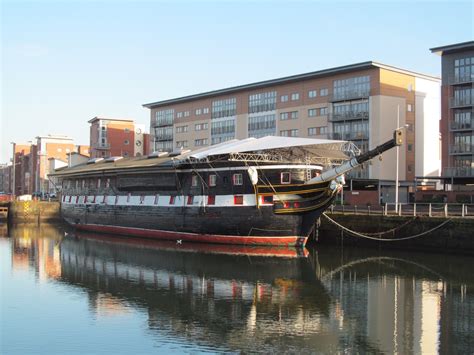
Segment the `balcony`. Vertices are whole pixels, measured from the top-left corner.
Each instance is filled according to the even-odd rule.
[[[333,94],[333,95],[329,97],[329,101],[333,102],[342,101],[361,99],[365,98],[369,98],[370,94],[370,90],[351,90],[341,93]]]
[[[329,116],[329,120],[334,122],[335,121],[358,120],[364,119],[368,119],[369,117],[369,112],[367,111],[358,112],[356,111],[345,111],[347,112],[339,113],[331,113]]]
[[[154,126],[155,127],[172,126],[174,121],[173,119],[162,119],[164,120],[159,120],[155,121]]]
[[[462,155],[466,154],[470,155],[474,153],[474,144],[470,144],[467,143],[463,144],[458,144],[450,145],[449,150],[449,154],[452,155]]]
[[[456,85],[472,83],[474,82],[474,73],[470,73],[472,74],[468,74],[456,76],[452,76],[448,78],[448,81],[449,85]]]
[[[451,97],[449,101],[450,107],[451,108],[471,107],[474,105],[474,98],[472,95],[471,97],[467,96],[468,97],[461,98],[457,98]]]
[[[94,144],[93,147],[94,148],[99,150],[103,149],[107,150],[110,149],[110,143],[96,143],[98,144]]]
[[[173,140],[173,135],[172,133],[170,134],[160,134],[155,136],[155,141],[166,141]]]
[[[471,121],[463,122],[451,121],[450,124],[450,130],[453,131],[474,130],[474,119],[469,120]]]
[[[443,169],[443,176],[448,177],[474,177],[474,168],[468,167],[448,167]]]
[[[341,140],[346,140],[350,141],[357,140],[368,140],[369,136],[368,132],[365,132],[362,131],[358,132],[351,132],[337,133],[333,132],[328,134],[328,139]]]

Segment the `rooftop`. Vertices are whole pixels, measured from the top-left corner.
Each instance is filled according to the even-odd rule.
[[[441,55],[447,54],[465,51],[468,50],[474,50],[474,41],[466,41],[468,42],[463,42],[454,44],[431,48],[430,50],[434,53],[443,56]]]
[[[368,61],[359,63],[312,72],[285,77],[253,83],[217,90],[171,99],[145,104],[141,106],[148,108],[152,108],[192,101],[198,99],[202,99],[220,95],[229,94],[252,89],[258,89],[281,84],[285,84],[295,82],[302,80],[306,80],[324,77],[339,74],[369,69],[378,68],[389,70],[422,78],[439,82],[440,78],[433,76],[418,73],[372,61]]]
[[[97,116],[88,121],[88,123],[92,123],[99,120],[115,121],[130,122],[134,122],[134,120],[133,119],[115,118],[99,117]]]

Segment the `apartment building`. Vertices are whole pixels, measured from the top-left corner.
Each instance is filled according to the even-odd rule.
[[[0,164],[0,193],[8,194],[12,193],[12,189],[11,185],[12,177],[11,178],[12,170],[12,165],[11,163],[8,163],[4,164]]]
[[[90,154],[91,158],[107,157],[114,156],[120,156],[129,157],[147,155],[149,146],[145,131],[145,125],[137,124],[132,119],[120,119],[99,117],[95,117],[87,122],[90,123]]]
[[[146,104],[142,105],[150,110],[151,151],[170,151],[181,148],[195,149],[233,139],[271,135],[286,137],[322,138],[352,140],[363,152],[391,138],[394,129],[407,125],[407,142],[399,151],[399,181],[413,181],[415,176],[439,175],[439,110],[440,82],[438,78],[370,61],[219,90]],[[385,181],[394,181],[396,176],[396,149],[384,154],[384,158],[365,165],[351,174],[351,178]],[[382,192],[379,186],[374,193],[377,199]],[[401,190],[407,197],[409,187]]]
[[[474,73],[474,40],[430,49],[430,51],[441,56],[442,79],[441,96],[441,116],[440,129],[442,136],[442,176],[450,178],[459,183],[472,181],[474,177]]]

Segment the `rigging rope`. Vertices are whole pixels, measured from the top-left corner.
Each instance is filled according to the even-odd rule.
[[[321,214],[328,219],[331,222],[343,230],[347,232],[351,235],[372,240],[387,242],[390,242],[406,240],[417,238],[423,236],[432,232],[440,228],[451,221],[453,219],[449,219],[445,221],[439,225],[425,232],[417,234],[412,236],[399,238],[395,239],[389,239],[377,238],[366,235],[349,229],[349,228],[343,226],[331,218],[325,213]]]

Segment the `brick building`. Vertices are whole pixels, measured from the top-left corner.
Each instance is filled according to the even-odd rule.
[[[137,156],[148,155],[148,140],[144,125],[136,124],[133,120],[127,119],[119,119],[96,117],[88,121],[90,124],[90,154],[91,158],[118,156],[130,157]]]
[[[400,202],[408,201],[409,194],[413,192],[413,183],[415,176],[437,176],[440,170],[439,149],[439,78],[434,77],[374,62],[364,62],[356,64],[254,83],[193,95],[150,103],[142,105],[150,109],[150,143],[153,151],[170,151],[181,148],[196,149],[236,138],[259,137],[267,135],[352,140],[363,152],[391,138],[393,130],[407,124],[407,143],[399,149]],[[396,149],[384,154],[384,160],[375,160],[352,172],[349,179],[350,193],[345,195],[354,202],[367,202],[367,195],[373,203],[394,201],[394,181],[396,177]],[[363,189],[370,192],[359,194],[356,189]]]

